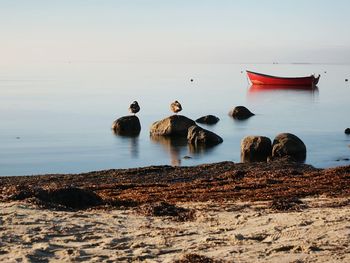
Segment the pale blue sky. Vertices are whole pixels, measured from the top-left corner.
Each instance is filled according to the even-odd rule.
[[[0,50],[1,64],[37,61],[41,62],[52,61],[97,61],[142,62],[177,62],[196,63],[285,62],[350,63],[350,1],[346,0],[193,0],[64,0],[57,1],[40,0],[0,0],[0,31],[1,35]]]

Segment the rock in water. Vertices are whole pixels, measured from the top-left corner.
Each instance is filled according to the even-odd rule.
[[[216,134],[212,132],[202,128],[196,125],[192,125],[188,130],[188,134],[187,137],[189,143],[196,145],[212,146],[223,142],[222,138]]]
[[[250,111],[250,110],[243,106],[236,106],[234,109],[229,112],[229,115],[233,117],[235,119],[241,120],[248,119],[250,117],[256,115]]]
[[[303,162],[306,158],[306,147],[302,140],[295,135],[288,133],[282,133],[278,135],[277,135],[274,140],[272,146],[272,157],[281,157],[288,156],[292,157],[295,161]]]
[[[150,131],[150,135],[174,136],[177,137],[184,137],[186,138],[188,132],[188,128],[196,124],[195,123],[194,121],[184,116],[180,115],[172,115],[172,116],[156,122],[151,125]]]
[[[216,124],[219,120],[219,118],[213,115],[207,115],[202,117],[201,117],[196,120],[197,123],[210,124]]]
[[[140,121],[139,120],[137,116],[131,115],[133,116],[125,116],[118,119],[113,122],[112,127],[112,128],[116,134],[123,135],[137,135],[140,133],[141,129]]]
[[[244,162],[266,162],[269,156],[270,158],[272,151],[272,144],[270,139],[266,137],[262,136],[246,136],[241,142],[241,161]]]
[[[350,128],[346,128],[344,132],[346,133],[344,134],[350,134]]]

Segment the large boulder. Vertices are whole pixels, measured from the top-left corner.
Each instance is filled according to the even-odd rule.
[[[195,121],[192,120],[184,116],[180,115],[173,115],[171,116],[166,118],[162,120],[156,122],[152,124],[150,130],[150,134],[151,136],[156,135],[168,136],[181,137],[186,137],[188,132],[188,128],[194,125],[195,125]]]
[[[212,132],[202,128],[196,125],[192,125],[188,130],[188,133],[187,138],[189,143],[195,145],[197,145],[212,146],[223,142],[222,138],[216,134]]]
[[[201,117],[196,120],[197,123],[208,124],[210,125],[215,124],[219,121],[219,118],[213,115],[208,115]]]
[[[281,133],[275,137],[272,147],[272,157],[275,158],[283,157],[287,156],[292,157],[295,161],[299,161],[301,162],[305,161],[306,157],[306,147],[302,140],[295,135],[288,133]]]
[[[266,162],[269,156],[270,158],[272,150],[272,145],[271,141],[268,137],[260,136],[246,136],[241,142],[241,161],[244,162]]]
[[[229,115],[235,119],[242,120],[247,119],[255,114],[250,111],[250,110],[243,106],[237,106],[229,112]]]
[[[118,119],[113,122],[112,127],[112,128],[116,134],[123,135],[137,135],[140,133],[141,129],[141,125],[139,120],[137,116],[131,115],[129,116],[125,116]]]

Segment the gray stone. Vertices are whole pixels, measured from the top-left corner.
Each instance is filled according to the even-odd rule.
[[[188,134],[187,137],[189,143],[194,145],[198,145],[211,146],[219,144],[223,142],[222,138],[216,134],[212,132],[202,128],[196,125],[192,125],[188,130]]]
[[[208,124],[216,124],[220,119],[217,117],[213,115],[207,115],[202,117],[201,117],[196,120],[197,123]]]
[[[250,117],[256,115],[250,111],[250,110],[243,106],[237,106],[229,112],[229,115],[235,119],[241,120],[248,119]]]
[[[140,133],[141,129],[141,125],[139,120],[137,116],[131,115],[129,116],[125,116],[118,119],[113,122],[112,127],[112,128],[116,134],[123,135],[137,135]]]
[[[288,133],[281,133],[275,137],[272,147],[272,157],[275,158],[281,157],[288,156],[292,157],[295,161],[303,162],[306,158],[306,147],[302,140],[295,135]]]
[[[241,161],[244,162],[266,162],[267,160],[271,155],[272,149],[272,145],[271,141],[268,137],[260,136],[246,136],[241,142]]]
[[[192,120],[184,116],[180,115],[173,115],[171,116],[166,118],[162,120],[156,122],[152,124],[150,130],[150,134],[151,136],[156,135],[167,136],[184,137],[186,138],[188,132],[188,128],[195,124],[196,123]]]

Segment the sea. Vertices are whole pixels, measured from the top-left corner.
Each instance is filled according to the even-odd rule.
[[[240,162],[240,143],[245,136],[252,135],[268,136],[272,141],[277,134],[285,132],[293,133],[305,143],[307,150],[307,157],[305,162],[319,168],[333,167],[350,164],[350,136],[343,131],[350,126],[350,82],[346,81],[350,76],[350,65],[338,64],[276,64],[196,64],[120,63],[112,61],[66,61],[60,62],[0,66],[0,176],[68,173],[78,173],[99,170],[157,165],[189,166],[222,161]],[[150,137],[150,127],[152,123],[172,115],[169,104],[177,99],[182,105],[181,115],[194,119],[210,114],[219,117],[220,121],[214,125],[199,125],[223,137],[223,143],[214,147],[195,149],[187,144],[186,140],[156,139]],[[287,89],[256,89],[249,84],[245,70],[250,70],[278,76],[304,76],[312,74],[320,74],[321,78],[316,88],[307,90]],[[113,121],[129,114],[128,107],[136,99],[142,110],[137,114],[141,123],[141,131],[138,136],[130,137],[115,135],[111,129]],[[244,121],[233,120],[228,114],[235,106],[245,106],[256,115]]]

